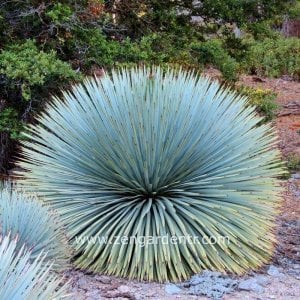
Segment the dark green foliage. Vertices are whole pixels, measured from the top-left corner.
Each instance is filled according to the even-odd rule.
[[[52,91],[57,91],[57,88],[65,86],[68,82],[80,79],[80,75],[76,74],[68,63],[64,62],[57,58],[57,54],[53,50],[46,52],[38,49],[38,47],[31,39],[23,43],[15,43],[6,47],[0,54],[0,99],[4,99],[0,106],[0,138],[2,150],[11,157],[15,153],[9,152],[11,140],[17,141],[22,138],[21,132],[25,122],[29,121],[32,117],[32,112],[41,109]],[[0,169],[9,167],[1,161]],[[9,157],[4,159],[9,163]]]
[[[270,1],[268,0],[220,0],[216,1],[206,0],[199,1],[198,5],[195,1],[185,0],[168,0],[164,1],[152,0],[121,0],[115,2],[118,20],[128,31],[132,36],[137,37],[147,34],[152,31],[156,31],[173,32],[179,28],[188,27],[188,22],[192,16],[200,16],[205,22],[218,24],[235,23],[239,25],[259,22],[285,13],[296,4],[296,0],[287,1],[277,0]]]
[[[153,32],[164,32],[182,34],[184,31],[189,34],[193,27],[189,24],[190,14],[181,14],[180,12],[191,5],[186,1],[174,1],[140,0],[136,1],[130,0],[131,1],[122,0],[120,1],[115,1],[115,11],[118,11],[117,18],[118,24],[124,28],[125,26],[127,35],[135,39],[140,38]]]
[[[274,26],[273,22],[267,21],[262,21],[264,22],[251,23],[253,24],[248,24],[246,28],[253,36],[255,40],[263,40],[267,38],[269,38],[276,39],[280,37],[280,33],[279,32],[274,30]]]
[[[52,5],[54,6],[47,11],[46,11],[45,15],[51,19],[55,24],[59,25],[63,23],[64,22],[69,22],[71,19],[72,14],[72,10],[71,7],[65,4],[59,2]]]
[[[192,49],[197,56],[199,63],[204,64],[211,64],[217,68],[221,71],[225,79],[229,81],[233,81],[237,80],[238,76],[238,64],[225,50],[220,40],[210,40],[203,43],[199,43],[192,45]]]
[[[221,38],[223,51],[236,60],[239,64],[244,60],[245,56],[249,50],[250,47],[253,43],[253,35],[247,32],[248,33],[243,33],[241,37],[236,37],[232,31],[232,28],[225,28],[222,32],[223,36],[222,40]]]
[[[223,22],[234,22],[240,25],[247,23],[254,23],[258,21],[270,18],[287,10],[289,6],[297,1],[267,0],[220,0],[216,1],[206,0],[202,0],[200,6],[194,9],[194,13],[199,13],[197,14],[202,15],[207,19],[223,20]]]
[[[76,62],[76,67],[79,67],[81,70],[86,71],[93,65],[97,65],[100,67],[109,67],[113,65],[115,61],[117,55],[120,51],[120,46],[118,42],[108,39],[99,29],[95,28],[83,28],[79,26],[78,27],[74,27],[72,33],[74,37],[67,39],[64,43],[66,48],[70,49],[69,59],[74,59]]]
[[[291,19],[299,19],[300,13],[300,1],[295,0],[293,1],[289,1],[293,3],[291,5],[290,3],[287,14]]]
[[[71,80],[79,79],[79,76],[71,69],[70,65],[58,59],[55,52],[51,51],[48,53],[39,50],[32,40],[29,40],[22,44],[13,44],[1,52],[0,57],[0,73],[6,78],[8,83],[13,86],[14,89],[19,88],[21,92],[24,101],[29,101],[32,97],[32,88],[39,86],[51,85],[54,80],[62,83]]]
[[[269,39],[269,38],[262,41],[254,42],[250,48],[244,60],[245,69],[249,72],[253,72],[259,75],[264,76],[275,77],[279,77],[283,75],[290,75],[296,79],[300,78],[300,40],[297,38],[285,38]]]
[[[11,139],[18,139],[22,138],[22,136],[21,132],[24,128],[24,126],[23,122],[18,120],[18,114],[16,110],[12,108],[6,108],[0,112],[0,132],[5,132],[9,133]]]
[[[121,47],[119,47],[119,52],[117,58],[117,65],[126,65],[134,63],[151,65],[152,63],[161,65],[168,64],[180,64],[187,67],[200,67],[197,58],[191,50],[190,44],[190,40],[183,37],[178,38],[177,36],[169,34],[158,34],[154,33],[143,37],[140,41],[132,41],[128,38],[121,43]]]

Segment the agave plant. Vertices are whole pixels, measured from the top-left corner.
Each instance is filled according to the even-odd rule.
[[[10,236],[0,237],[0,299],[5,300],[20,299],[25,300],[40,299],[38,300],[61,299],[67,297],[67,292],[68,284],[62,284],[62,278],[58,278],[51,270],[51,265],[45,263],[46,255],[42,253],[38,255],[34,261],[30,261],[31,253],[22,246],[18,252],[17,250],[19,242],[15,239],[10,240]]]
[[[49,261],[50,260],[54,260],[54,267],[58,269],[66,268],[71,255],[69,248],[68,241],[57,215],[51,210],[40,202],[34,194],[26,194],[21,190],[7,184],[5,184],[4,189],[0,193],[0,235],[10,235],[18,238],[17,249],[21,249],[24,244],[30,250],[32,260],[39,256],[41,251],[44,250]]]
[[[31,140],[24,143],[22,167],[30,171],[24,174],[26,184],[35,187],[60,214],[67,227],[75,248],[77,266],[99,272],[143,280],[179,280],[205,269],[242,273],[246,270],[260,266],[270,258],[274,244],[273,226],[279,200],[277,175],[281,173],[279,153],[274,149],[276,138],[270,125],[256,126],[261,119],[255,112],[255,108],[247,105],[247,99],[221,87],[218,83],[189,72],[145,68],[116,71],[99,79],[87,79],[83,84],[75,86],[71,92],[64,92],[63,100],[56,98],[44,114],[38,118],[39,125],[30,127],[28,136]]]

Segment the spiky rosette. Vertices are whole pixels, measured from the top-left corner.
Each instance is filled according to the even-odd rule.
[[[51,264],[45,262],[47,255],[42,252],[32,261],[31,252],[23,245],[22,247],[18,247],[19,240],[15,239],[11,239],[10,236],[0,236],[0,299],[3,300],[19,299],[26,300],[39,299],[43,300],[52,299],[66,299],[68,296],[68,283],[63,284],[63,278],[59,278],[51,269]]]
[[[279,154],[274,148],[276,140],[270,125],[256,126],[261,119],[254,113],[255,108],[247,106],[247,100],[226,89],[222,89],[218,83],[184,71],[175,72],[171,70],[164,72],[159,68],[113,71],[111,76],[106,75],[100,79],[88,79],[81,85],[75,86],[72,91],[64,93],[63,101],[57,98],[38,120],[40,125],[30,127],[28,136],[32,141],[24,143],[24,158],[21,166],[29,170],[25,175],[27,184],[36,187],[59,212],[67,226],[76,250],[78,266],[99,272],[132,278],[163,281],[183,279],[204,269],[239,272],[260,266],[271,257],[274,242],[273,227],[278,204],[278,183],[275,177],[281,173]]]
[[[15,185],[5,184],[3,190],[0,190],[0,235],[4,236],[9,234],[18,240],[17,247],[19,251],[23,245],[30,250],[31,259],[36,259],[43,250],[47,259],[53,261],[53,268],[60,269],[66,268],[69,264],[71,253],[67,238],[65,234],[57,214],[46,205],[39,201],[34,193],[26,193]]]

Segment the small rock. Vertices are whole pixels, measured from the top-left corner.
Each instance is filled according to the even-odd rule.
[[[78,281],[77,283],[80,288],[86,288],[87,282],[87,280],[83,277],[81,277]]]
[[[82,290],[75,288],[73,288],[70,292],[70,297],[71,295],[74,299],[79,300],[84,300],[85,298],[86,297],[82,295]]]
[[[120,293],[124,293],[125,294],[130,292],[130,288],[129,287],[125,285],[122,285],[118,287],[118,290]]]
[[[271,265],[268,270],[268,272],[267,270],[268,275],[275,277],[283,277],[284,275],[284,274],[280,272],[278,268],[272,265]]]
[[[262,286],[258,284],[255,278],[249,278],[251,279],[247,279],[240,282],[238,286],[239,289],[242,290],[252,291],[258,293],[262,293],[264,290]]]
[[[295,179],[300,179],[300,173],[294,173],[296,174],[292,174],[292,178]]]
[[[86,293],[86,298],[87,296],[86,300],[96,300],[101,299],[100,292],[99,290],[93,290],[95,291],[91,291]]]
[[[259,275],[255,277],[256,282],[260,285],[264,287],[272,282],[271,281],[267,276],[261,275]]]
[[[174,284],[167,284],[165,287],[165,292],[172,295],[175,294],[180,293],[181,291],[181,289],[177,286]]]
[[[293,81],[293,77],[288,75],[283,75],[281,78],[282,80],[287,81]],[[283,82],[283,84],[286,84],[286,82]]]
[[[107,276],[102,275],[98,276],[100,275],[96,276],[95,275],[95,279],[100,282],[104,284],[110,284],[111,282],[111,278]]]

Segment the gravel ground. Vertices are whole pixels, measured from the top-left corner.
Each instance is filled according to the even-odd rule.
[[[289,268],[283,268],[272,265],[267,268],[260,273],[252,273],[246,276],[240,277],[232,277],[213,272],[205,271],[201,274],[193,276],[189,281],[177,285],[173,284],[142,283],[140,282],[118,278],[111,276],[85,274],[84,272],[75,270],[67,272],[66,276],[72,280],[70,292],[72,294],[71,299],[82,300],[111,299],[130,299],[134,300],[149,299],[242,299],[280,299],[284,300],[293,299],[299,299],[300,291],[300,264],[291,263]]]

